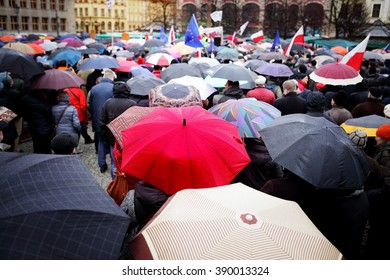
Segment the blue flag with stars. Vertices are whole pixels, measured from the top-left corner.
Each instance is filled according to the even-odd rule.
[[[277,29],[276,33],[273,43],[272,48],[271,46],[271,51],[276,51],[281,48],[281,44],[279,32]]]
[[[199,39],[200,36],[197,23],[195,18],[194,14],[193,14],[187,28],[185,36],[185,44],[195,48],[199,48],[197,47],[203,48],[203,46]]]
[[[165,44],[167,44],[168,40],[168,38],[166,34],[165,35],[165,31],[164,26],[161,26],[160,31],[160,40]]]

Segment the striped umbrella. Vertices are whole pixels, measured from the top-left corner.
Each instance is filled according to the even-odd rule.
[[[356,130],[362,130],[366,132],[368,137],[374,137],[376,136],[376,132],[379,127],[384,124],[390,124],[390,119],[381,116],[375,115],[370,115],[368,116],[367,116],[356,118],[349,119],[342,124],[341,125],[347,133],[351,133]]]
[[[147,57],[146,62],[154,65],[165,66],[169,66],[172,60],[174,60],[174,56],[173,58],[171,55],[163,53],[155,53]]]
[[[214,106],[209,109],[209,111],[218,116],[237,126],[241,137],[248,138],[259,138],[260,136],[259,131],[272,123],[274,119],[281,116],[281,112],[273,106],[265,102],[259,101],[254,98],[245,98],[237,100],[232,99]]]

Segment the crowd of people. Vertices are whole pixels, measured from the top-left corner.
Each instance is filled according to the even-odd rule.
[[[231,182],[241,182],[255,189],[281,198],[296,201],[322,233],[339,249],[346,259],[390,259],[390,249],[388,220],[390,216],[390,122],[379,127],[375,137],[368,137],[365,131],[357,130],[350,134],[350,138],[364,153],[371,170],[361,191],[339,190],[336,185],[324,190],[317,188],[273,160],[261,138],[243,138],[251,162]],[[109,167],[113,180],[116,173],[121,173],[122,152],[114,136],[107,125],[131,106],[152,107],[148,98],[133,94],[126,81],[131,78],[131,73],[118,73],[109,69],[96,69],[87,73],[77,70],[77,65],[71,65],[61,60],[53,67],[59,70],[73,72],[85,79],[85,87],[80,88],[74,87],[56,91],[48,89],[30,91],[21,78],[10,73],[0,74],[0,106],[4,106],[16,113],[17,117],[8,123],[0,122],[0,141],[9,145],[8,151],[18,152],[23,121],[27,122],[35,153],[77,154],[81,135],[87,145],[94,143],[100,172],[105,173]],[[282,63],[290,67],[294,74],[288,78],[257,75],[254,88],[242,89],[238,81],[228,80],[224,88],[216,88],[214,93],[197,105],[207,109],[231,99],[253,98],[269,104],[280,110],[282,116],[299,113],[315,117],[322,117],[339,126],[349,119],[372,115],[390,118],[390,71],[389,64],[373,60],[363,60],[360,73],[364,79],[361,83],[345,86],[336,86],[317,83],[310,79],[309,74],[316,69],[315,55],[297,52],[285,61],[271,61],[275,63]],[[159,189],[130,175],[125,174],[131,187],[120,206],[132,219],[126,240],[130,240],[150,219],[170,196]],[[147,53],[141,52],[128,59],[144,64]],[[125,241],[121,258],[132,258]],[[234,63],[242,64],[250,58],[250,51]],[[152,69],[149,64],[150,71],[159,78],[162,70],[157,66]],[[188,57],[181,57],[175,63],[188,63]],[[93,136],[88,135],[87,126],[92,124]],[[228,59],[220,63],[233,63]],[[106,162],[109,154],[110,163]]]

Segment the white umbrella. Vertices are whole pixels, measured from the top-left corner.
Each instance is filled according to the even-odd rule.
[[[57,49],[58,45],[58,43],[50,41],[51,40],[44,40],[44,42],[38,45],[42,47],[47,51],[51,51]]]
[[[187,76],[187,75],[182,77],[170,80],[168,83],[169,84],[175,83],[189,86],[193,86],[198,89],[202,100],[203,100],[207,99],[210,95],[216,91],[216,89],[206,82],[203,78],[197,77]]]

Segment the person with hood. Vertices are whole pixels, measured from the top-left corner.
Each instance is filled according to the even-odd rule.
[[[107,126],[113,120],[120,115],[129,108],[136,105],[136,102],[130,99],[130,89],[125,82],[119,81],[114,83],[113,88],[113,97],[106,100],[102,108],[100,116],[99,124],[102,137],[105,142],[109,144],[110,149],[111,165],[111,175],[113,179],[116,171],[116,167],[115,160],[113,153],[115,142],[115,138],[114,136]]]
[[[214,100],[213,103],[218,104],[222,103],[230,99],[236,99],[236,100],[240,99],[244,97],[244,93],[242,89],[239,88],[239,82],[237,81],[232,81],[228,80],[225,85],[225,87],[222,93],[223,93],[219,100]],[[216,103],[214,102],[217,101]]]
[[[331,103],[332,109],[328,110],[325,112],[330,118],[334,120],[337,125],[341,125],[343,123],[347,120],[353,118],[352,114],[345,108],[344,107],[346,104],[348,97],[347,93],[343,90],[342,90],[333,94],[331,101]]]
[[[329,121],[335,123],[335,122],[331,117],[326,114],[324,110],[325,104],[325,97],[322,93],[317,91],[317,92],[314,91],[309,93],[306,99],[307,115],[314,117],[323,117]]]
[[[75,140],[78,144],[80,135],[81,127],[76,107],[70,104],[70,97],[68,93],[63,91],[58,94],[58,103],[52,107],[52,111],[53,119],[55,126],[55,135],[65,132],[70,134]]]

